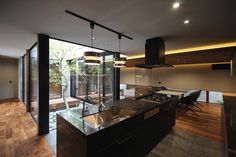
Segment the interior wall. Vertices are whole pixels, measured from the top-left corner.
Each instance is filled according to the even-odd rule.
[[[232,59],[232,65],[233,63],[232,68],[232,74],[235,78],[236,76],[236,53]]]
[[[0,73],[1,71],[0,78],[0,99],[7,99],[14,98],[18,98],[18,59],[2,58],[0,58]]]
[[[236,92],[236,79],[235,75],[230,77],[230,70],[211,70],[211,64],[202,64],[200,65],[179,65],[172,68],[157,68],[152,70],[148,69],[143,69],[140,74],[138,69],[132,68],[127,68],[121,69],[121,83],[124,84],[142,85],[159,86],[166,86],[170,88],[191,89],[199,89],[215,91],[230,92]],[[135,82],[135,74],[138,75],[143,75],[142,77],[138,76],[136,80],[140,80]],[[144,79],[148,77],[152,79]]]

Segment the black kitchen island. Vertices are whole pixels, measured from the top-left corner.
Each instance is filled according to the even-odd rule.
[[[234,96],[226,96],[224,95],[223,97],[224,101],[223,112],[224,110],[223,114],[225,127],[225,139],[226,157],[235,157],[236,155],[236,97]]]
[[[124,157],[128,156],[137,157],[142,157],[148,154],[156,144],[164,138],[175,124],[175,106],[177,102],[176,98],[168,98],[168,99],[159,103],[143,100],[125,99],[115,102],[111,108],[107,110],[83,117],[77,117],[66,112],[63,112],[57,115],[57,156],[60,157],[111,157]]]

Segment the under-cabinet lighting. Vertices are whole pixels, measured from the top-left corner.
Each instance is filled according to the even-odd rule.
[[[196,51],[207,50],[212,49],[223,48],[232,47],[236,46],[236,42],[230,42],[226,43],[223,43],[210,45],[200,46],[188,48],[181,49],[171,50],[165,52],[166,55],[171,54],[183,53]],[[143,54],[138,55],[128,56],[128,60],[129,59],[144,58],[146,56]]]

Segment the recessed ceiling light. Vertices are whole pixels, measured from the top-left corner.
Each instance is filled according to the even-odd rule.
[[[186,19],[188,20],[184,20],[184,24],[189,24],[190,22],[190,20]]]
[[[92,37],[92,40],[96,40],[96,38],[94,37]]]
[[[175,4],[174,2],[172,6],[174,10],[175,9],[176,9],[180,7],[180,3],[179,2],[175,2]]]

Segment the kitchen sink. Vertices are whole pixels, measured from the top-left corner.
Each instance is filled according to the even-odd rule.
[[[76,117],[82,117],[83,116],[82,112],[83,108],[81,107],[77,107],[79,108],[74,108],[70,110],[71,114]],[[84,111],[85,115],[88,115],[93,114],[98,112],[98,107],[96,106],[92,107],[87,107],[85,113]]]
[[[116,123],[130,117],[131,116],[135,113],[135,111],[127,109],[123,109],[115,107],[113,107],[109,109],[101,112],[83,117],[81,119],[93,127],[97,128],[101,126],[106,126],[108,124]]]

